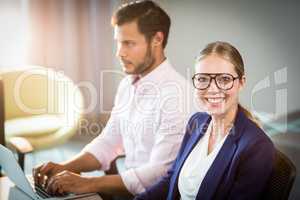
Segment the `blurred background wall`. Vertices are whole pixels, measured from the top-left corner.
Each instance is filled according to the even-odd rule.
[[[300,109],[299,95],[300,55],[300,28],[298,20],[300,17],[300,2],[295,0],[290,0],[284,1],[278,0],[250,1],[244,0],[208,1],[190,0],[186,1],[174,0],[166,0],[161,3],[169,12],[173,21],[170,37],[170,41],[167,50],[170,58],[181,73],[185,74],[186,68],[193,65],[195,56],[207,43],[218,40],[228,41],[239,49],[244,59],[247,78],[247,86],[241,97],[242,103],[252,110],[261,112],[281,115]]]
[[[274,118],[300,109],[299,92],[300,76],[300,29],[298,20],[300,19],[300,2],[296,0],[266,0],[262,1],[256,0],[251,1],[243,0],[208,0],[162,0],[157,2],[170,14],[172,21],[169,43],[166,49],[167,54],[173,64],[180,73],[190,80],[193,70],[194,61],[199,52],[207,43],[218,40],[228,41],[237,47],[244,57],[247,79],[247,86],[240,99],[244,105],[264,117]],[[98,117],[100,113],[108,114],[111,108],[118,83],[123,76],[121,69],[115,56],[115,45],[113,39],[113,31],[110,25],[110,18],[113,11],[119,6],[122,1],[114,0],[2,0],[0,4],[0,68],[6,68],[11,66],[40,65],[54,68],[66,74],[79,84],[85,96],[86,108],[90,109],[89,116]]]

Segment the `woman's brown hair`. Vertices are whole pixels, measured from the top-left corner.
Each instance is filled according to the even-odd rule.
[[[244,63],[241,55],[237,49],[233,46],[226,42],[219,41],[211,43],[210,43],[202,50],[198,59],[196,60],[198,61],[202,60],[205,57],[214,54],[219,56],[233,64],[235,68],[236,73],[238,74],[239,78],[242,78],[245,74]],[[251,112],[244,107],[242,105],[238,104],[239,107],[246,116],[251,120],[259,127],[261,127],[259,120],[253,116]]]

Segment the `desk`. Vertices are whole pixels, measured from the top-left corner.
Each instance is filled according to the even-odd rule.
[[[33,200],[23,192],[16,187],[7,177],[1,177],[0,180],[0,199],[3,200]],[[96,195],[94,196],[83,199],[87,200],[102,200],[102,199],[99,195]]]

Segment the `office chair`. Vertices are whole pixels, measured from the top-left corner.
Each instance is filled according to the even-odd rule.
[[[0,139],[9,147],[17,151],[20,166],[24,169],[24,158],[27,153],[38,150],[48,148],[52,148],[57,145],[64,143],[76,133],[79,123],[83,115],[83,111],[84,105],[82,93],[78,87],[70,78],[61,73],[49,68],[38,66],[25,66],[12,68],[14,67],[0,69],[0,78],[2,78],[4,92],[2,96],[5,111],[4,118],[5,131],[2,135],[6,135]]]
[[[4,92],[4,88],[3,81],[0,76],[0,144],[4,145],[2,146],[7,146],[7,145],[16,150],[16,151],[18,155],[18,162],[22,169],[24,169],[24,158],[25,154],[32,152],[33,149],[30,143],[25,140],[24,138],[18,137],[11,138],[11,139],[7,144],[5,137],[5,101],[4,96],[5,96]],[[1,165],[0,168],[0,177],[2,176],[1,169]]]
[[[278,150],[276,150],[275,160],[274,165],[273,171],[267,185],[266,193],[264,195],[263,199],[272,200],[287,200],[289,196],[292,187],[296,176],[296,168],[289,158],[282,153]]]

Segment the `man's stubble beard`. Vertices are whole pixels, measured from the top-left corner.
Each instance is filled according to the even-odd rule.
[[[144,60],[144,62],[137,65],[135,71],[131,74],[142,74],[150,68],[152,67],[155,62],[155,58],[153,56],[150,44],[149,43],[147,49],[146,54]]]

